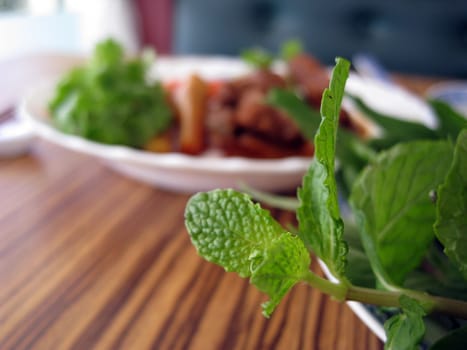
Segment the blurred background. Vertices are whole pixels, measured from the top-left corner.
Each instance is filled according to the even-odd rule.
[[[335,56],[350,58],[359,53],[371,54],[390,70],[404,73],[467,78],[467,0],[399,0],[385,1],[361,0],[112,0],[0,0],[0,59],[40,51],[61,51],[73,53],[88,53],[98,40],[111,36],[122,42],[130,53],[150,44],[163,54],[216,54],[237,55],[245,48],[259,46],[275,52],[284,41],[293,38],[299,39],[304,43],[305,49],[327,64],[331,64]]]

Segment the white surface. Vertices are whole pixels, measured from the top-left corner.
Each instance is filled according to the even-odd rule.
[[[370,328],[381,341],[386,342],[386,336],[383,325],[380,322],[376,317],[364,307],[361,303],[353,301],[348,301],[347,304],[358,317],[366,324],[368,328]],[[337,282],[337,279],[331,274],[329,270],[325,264],[322,260],[318,260],[319,263],[324,273],[329,280],[333,282]]]
[[[35,135],[29,127],[25,122],[14,118],[0,124],[0,158],[9,158],[19,156],[24,154],[28,152],[31,144],[34,139]]]
[[[159,154],[132,149],[122,146],[112,146],[100,144],[74,136],[64,134],[52,127],[47,112],[47,102],[52,95],[55,84],[53,79],[33,88],[21,104],[20,114],[32,127],[37,134],[49,141],[72,150],[85,153],[101,159],[112,168],[128,176],[147,183],[176,191],[187,192],[203,191],[217,188],[238,187],[241,182],[259,190],[274,191],[294,189],[301,183],[301,179],[310,162],[308,158],[293,157],[276,160],[263,160],[234,157],[227,158],[217,155],[190,156],[177,153]],[[222,57],[192,57],[166,58],[160,57],[150,75],[152,79],[157,78],[162,80],[181,78],[194,71],[208,79],[233,77],[248,72],[249,68],[240,60]],[[414,110],[422,118],[429,118],[423,108],[417,109],[417,105],[411,105],[411,94],[404,101],[403,94],[388,88],[374,96],[370,93],[374,87],[374,82],[365,81],[365,85],[352,75],[347,84],[353,89],[351,93],[359,92],[364,100],[370,98],[375,109],[385,108],[395,98],[401,111]],[[382,100],[378,106],[378,99]]]
[[[463,81],[447,81],[445,82],[439,83],[432,86],[427,92],[427,97],[435,99],[439,99],[449,104],[457,111],[462,114],[467,118],[467,82]]]

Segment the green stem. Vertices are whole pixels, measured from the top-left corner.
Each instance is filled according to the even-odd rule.
[[[334,283],[315,274],[310,270],[304,278],[304,281],[314,288],[317,288],[339,301],[356,301],[379,306],[392,307],[400,307],[399,297],[404,294],[420,302],[427,313],[438,312],[465,319],[467,319],[467,302],[453,299],[435,296],[425,293],[411,290],[391,291],[387,291],[361,287],[340,283]]]
[[[310,271],[308,271],[303,280],[311,286],[320,290],[324,293],[329,295],[333,298],[339,301],[345,301],[348,289],[347,285],[340,283],[334,283],[328,280],[317,275]]]

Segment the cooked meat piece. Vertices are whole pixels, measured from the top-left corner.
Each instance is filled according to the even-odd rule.
[[[313,146],[311,143],[305,142],[298,146],[294,147],[287,147],[287,145],[278,145],[250,134],[245,133],[238,136],[234,141],[230,140],[225,146],[225,151],[228,156],[244,156],[254,158],[280,158],[292,156],[313,156]]]
[[[293,83],[298,85],[299,89],[310,104],[318,108],[319,108],[323,91],[329,84],[329,75],[325,67],[317,60],[311,56],[306,54],[301,54],[292,58],[288,63],[289,72]]]
[[[300,143],[303,139],[300,131],[292,119],[273,107],[268,105],[264,101],[266,96],[262,91],[251,89],[243,94],[235,115],[235,125],[240,129],[245,130],[250,133],[255,134],[278,144],[296,143]]]

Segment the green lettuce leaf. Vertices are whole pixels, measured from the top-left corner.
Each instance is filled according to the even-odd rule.
[[[425,312],[422,306],[415,300],[403,294],[399,299],[403,312],[392,317],[385,322],[384,327],[387,336],[387,340],[385,344],[385,350],[417,350],[417,345],[421,340],[425,332],[425,325],[423,321],[423,316],[425,316]]]
[[[401,285],[408,273],[418,266],[434,238],[433,225],[435,218],[435,206],[429,195],[443,180],[452,158],[452,146],[446,141],[415,141],[404,144],[400,144],[380,154],[372,164],[365,168],[353,187],[350,202],[360,229],[363,244],[375,274],[380,282],[387,288],[396,285]]]
[[[467,129],[464,129],[459,135],[454,152],[454,158],[445,182],[439,189],[437,203],[437,219],[434,226],[437,237],[443,243],[445,252],[454,264],[459,268],[465,279],[467,279]]]
[[[304,177],[302,186],[298,191],[298,196],[301,204],[297,211],[300,236],[307,246],[313,250],[316,255],[324,261],[332,273],[337,277],[343,277],[346,263],[347,245],[343,238],[343,224],[339,210],[336,183],[334,175],[335,167],[335,150],[340,108],[344,92],[345,83],[349,73],[350,62],[338,57],[331,79],[329,88],[324,91],[321,106],[322,121],[315,137],[315,158]]]

